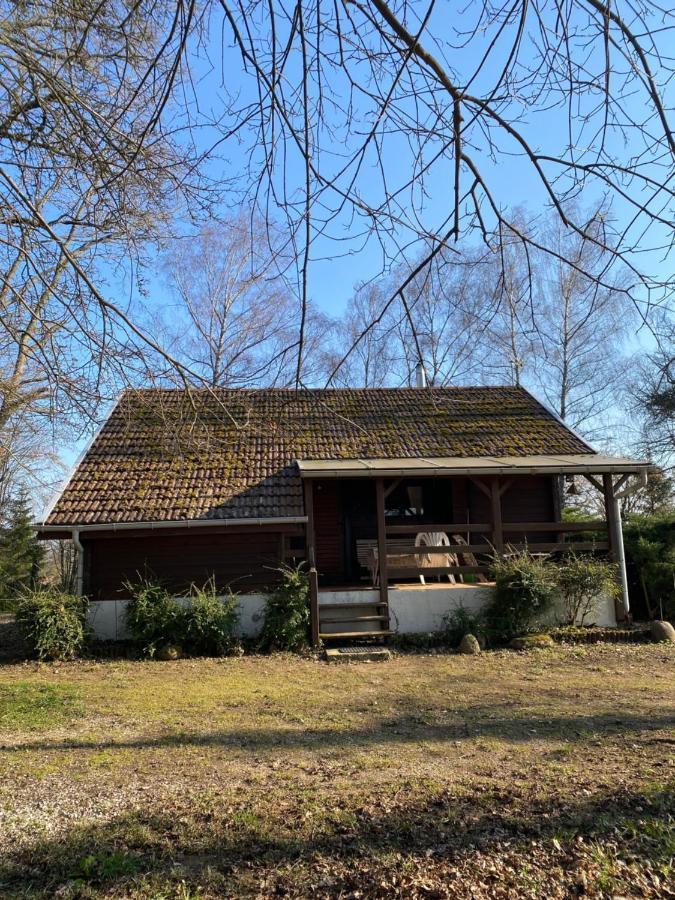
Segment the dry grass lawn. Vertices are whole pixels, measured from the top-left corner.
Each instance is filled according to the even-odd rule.
[[[288,657],[160,662],[85,662],[56,665],[21,664],[0,666],[0,897],[311,897],[315,898],[652,897],[675,897],[675,718],[675,646],[595,646],[485,655],[406,655],[385,663],[336,666]]]

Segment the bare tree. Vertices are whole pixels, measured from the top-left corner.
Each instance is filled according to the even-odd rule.
[[[548,215],[548,242],[559,250],[555,256],[523,244],[518,235],[504,233],[500,240],[499,258],[494,258],[487,279],[492,285],[492,303],[483,306],[483,321],[489,353],[482,357],[484,374],[488,379],[527,386],[544,399],[569,424],[592,438],[602,433],[609,414],[618,411],[626,354],[627,339],[639,321],[634,306],[625,298],[625,274],[618,270],[606,273],[612,256],[601,247],[605,238],[594,241],[568,232],[555,216]],[[588,235],[604,232],[606,215],[602,209],[594,216],[588,216]],[[511,218],[518,219],[521,232],[530,230],[520,211],[514,211]]]
[[[486,341],[489,347],[489,353],[484,365],[486,376],[501,383],[521,385],[524,372],[536,365],[537,353],[536,338],[536,315],[541,299],[538,295],[535,302],[533,291],[532,254],[527,245],[522,242],[519,235],[502,228],[498,244],[491,256],[486,275],[491,301],[485,312]],[[523,209],[517,209],[512,216],[513,220],[518,222],[519,231],[527,234],[528,226]]]
[[[492,321],[491,292],[486,277],[492,270],[489,251],[478,248],[461,253],[447,251],[437,254],[423,270],[417,272],[404,295],[400,299],[397,332],[400,346],[401,366],[407,384],[415,384],[417,364],[423,362],[427,383],[438,386],[472,382],[482,378],[486,361],[493,352],[486,337]],[[404,272],[398,269],[394,275],[394,284],[406,278]]]
[[[244,66],[244,102],[230,102],[225,117],[230,129],[245,122],[250,131],[248,174],[252,191],[285,215],[296,240],[301,298],[309,299],[308,268],[326,234],[349,226],[355,240],[372,240],[380,245],[386,265],[403,253],[416,258],[413,246],[428,247],[427,259],[477,233],[498,256],[503,235],[517,236],[524,248],[560,258],[561,249],[535,219],[525,232],[508,212],[505,187],[515,172],[535,204],[549,206],[568,233],[607,252],[607,268],[591,272],[563,247],[563,262],[604,289],[613,289],[612,268],[624,268],[631,276],[621,290],[637,305],[662,302],[672,291],[671,275],[656,276],[645,251],[672,244],[672,180],[675,145],[666,92],[673,68],[667,45],[672,36],[675,14],[655,4],[574,0],[563,7],[553,0],[517,1],[510,5],[468,4],[450,17],[433,3],[371,0],[328,5],[300,0],[288,8],[262,2],[236,5],[220,0],[230,35]],[[614,207],[617,222],[599,234],[567,201],[581,195]],[[410,272],[385,299],[378,315],[407,295],[414,275]],[[353,343],[365,338],[365,327]]]
[[[326,371],[331,372],[342,355],[345,347],[354,344],[354,351],[336,373],[335,384],[341,386],[364,387],[382,387],[400,384],[403,377],[400,370],[400,348],[398,344],[397,320],[394,310],[389,310],[380,320],[376,321],[383,304],[383,298],[387,290],[387,285],[383,280],[374,283],[359,285],[350,299],[344,314],[339,320],[335,332],[336,339],[335,344],[326,361]],[[357,337],[368,328],[363,340],[358,341]],[[374,327],[367,327],[375,322]]]
[[[291,348],[297,336],[299,308],[285,281],[281,270],[284,258],[283,242],[259,221],[242,214],[221,222],[205,225],[197,235],[176,239],[164,256],[164,269],[175,304],[168,309],[167,333],[171,336],[171,354],[210,386],[236,387],[286,383],[293,378],[295,358]]]
[[[21,490],[30,493],[36,511],[52,492],[58,480],[62,475],[62,467],[57,455],[50,447],[50,442],[43,429],[38,428],[30,413],[25,412],[14,417],[0,432],[0,526],[5,521],[12,502]]]
[[[226,179],[270,221],[280,220],[292,246],[299,311],[293,345],[296,384],[303,382],[312,293],[311,268],[317,257],[352,252],[360,242],[378,246],[386,272],[406,258],[426,257],[404,275],[335,362],[331,376],[390,308],[412,303],[408,323],[415,340],[414,283],[426,264],[453,245],[468,245],[476,234],[499,260],[503,240],[517,238],[525,250],[558,259],[603,290],[616,289],[615,269],[629,273],[620,290],[642,311],[666,300],[672,292],[672,275],[659,276],[648,251],[672,247],[673,166],[675,146],[666,91],[672,79],[671,42],[675,13],[648,0],[640,5],[599,0],[516,0],[512,5],[469,4],[449,16],[433,2],[370,0],[330,4],[298,0],[289,7],[265,0],[237,4],[224,0],[87,4],[39,1],[4,5],[0,24],[3,73],[0,108],[0,174],[2,217],[8,229],[29,221],[32,246],[24,247],[14,232],[4,241],[39,274],[36,246],[52,248],[53,270],[61,253],[83,299],[67,310],[74,346],[82,341],[81,321],[86,325],[85,351],[90,361],[110,359],[115,344],[148,347],[179,372],[182,366],[139,325],[129,308],[103,295],[101,273],[77,260],[64,239],[80,198],[88,200],[76,217],[77,227],[99,225],[99,210],[114,216],[121,231],[130,200],[152,220],[156,206],[178,192],[192,216],[204,200],[191,181],[211,140],[233,152]],[[592,272],[535,219],[525,231],[508,211],[510,173],[516,174],[536,205],[548,205],[568,234],[607,253],[607,265]],[[616,221],[599,232],[568,201],[581,195],[613,209]],[[131,248],[139,252],[147,234],[142,228]],[[228,79],[218,79],[217,51]],[[199,78],[191,79],[192,62],[200,64]],[[36,187],[28,177],[37,170],[42,178]]]
[[[180,120],[170,118],[179,62],[185,49],[186,31],[177,25],[183,14],[151,2],[85,5],[68,1],[3,4],[0,19],[0,326],[0,429],[18,412],[28,409],[51,415],[67,406],[93,413],[109,364],[124,376],[129,355],[155,342],[134,323],[127,304],[118,297],[104,296],[103,268],[141,264],[148,243],[166,231],[170,215],[181,199],[203,204],[209,193],[197,175],[198,153],[177,139]]]

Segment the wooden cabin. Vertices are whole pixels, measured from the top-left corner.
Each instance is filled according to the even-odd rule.
[[[309,569],[313,638],[385,636],[394,629],[424,631],[453,605],[484,601],[490,557],[527,545],[529,551],[555,555],[574,549],[610,554],[618,563],[624,593],[617,617],[629,615],[618,498],[632,476],[646,478],[647,463],[598,453],[528,392],[518,387],[423,388],[404,389],[262,390],[129,390],[123,393],[53,503],[38,530],[43,538],[72,539],[79,550],[78,590],[89,597],[110,634],[119,636],[127,583],[149,572],[177,594],[213,578],[218,589],[241,593],[246,629],[254,633],[264,592],[274,586],[280,563],[305,561]],[[603,494],[606,516],[600,522],[562,523],[561,500],[566,480],[585,477]],[[583,537],[603,530],[603,541]]]

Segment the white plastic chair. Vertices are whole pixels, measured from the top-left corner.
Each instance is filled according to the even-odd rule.
[[[443,532],[431,532],[427,533],[418,533],[415,542],[415,547],[426,546],[435,546],[450,547],[451,543],[447,534]],[[420,558],[423,562],[431,567],[437,567],[457,565],[456,555],[449,553],[447,554],[430,554]],[[448,572],[447,575],[450,583],[456,583],[456,579],[452,573]],[[421,584],[426,585],[424,576],[420,575]]]

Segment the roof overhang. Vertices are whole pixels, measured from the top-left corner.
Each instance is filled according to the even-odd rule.
[[[149,531],[171,529],[188,529],[241,527],[245,526],[253,528],[258,527],[267,529],[282,525],[303,524],[307,522],[307,516],[288,516],[286,517],[266,517],[225,518],[121,522],[77,523],[53,524],[35,523],[34,527],[39,534],[58,534],[68,532],[109,532],[132,531]]]
[[[651,463],[635,459],[597,454],[580,454],[576,455],[540,455],[534,456],[410,458],[406,459],[296,460],[302,478],[319,478],[356,477],[457,476],[551,474],[634,474],[656,470]]]

